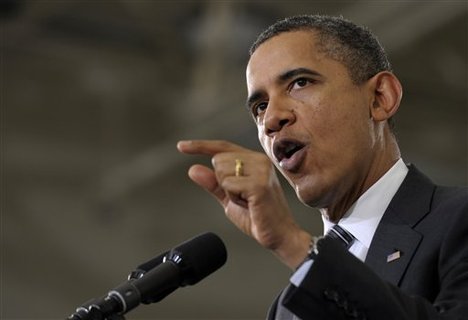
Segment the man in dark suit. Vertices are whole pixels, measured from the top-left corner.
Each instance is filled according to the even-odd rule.
[[[260,142],[266,154],[255,152],[225,141],[181,141],[177,146],[182,153],[211,155],[213,168],[194,164],[188,174],[194,181],[214,195],[231,221],[294,270],[289,285],[274,303],[268,317],[274,319],[468,319],[468,189],[442,188],[436,186],[413,166],[406,166],[402,160],[397,142],[392,130],[392,116],[397,112],[402,96],[401,84],[393,73],[383,48],[369,31],[341,18],[321,16],[300,16],[286,19],[275,24],[261,34],[253,46],[247,69],[248,107],[256,123]],[[302,203],[321,210],[326,237],[314,238],[294,222],[272,164],[287,178]]]

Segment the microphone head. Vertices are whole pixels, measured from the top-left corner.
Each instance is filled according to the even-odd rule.
[[[213,233],[207,232],[186,241],[173,249],[166,255],[166,259],[170,260],[177,264],[181,269],[183,276],[182,286],[195,284],[224,265],[227,259],[227,252],[224,244],[220,237]]]

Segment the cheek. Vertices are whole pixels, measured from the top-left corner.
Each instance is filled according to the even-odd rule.
[[[369,121],[368,116],[364,111],[363,105],[353,104],[353,100],[336,98],[334,99],[316,99],[314,102],[315,107],[308,112],[306,118],[308,130],[313,139],[316,143],[320,144],[325,148],[331,150],[355,148],[360,145],[368,134],[369,126]]]
[[[265,128],[261,125],[257,125],[257,136],[260,143],[264,150],[265,148],[266,150],[266,138],[264,134],[263,135],[264,129]]]
[[[321,97],[317,97],[308,102],[307,105],[303,105],[301,109],[301,113],[304,124],[313,140],[319,141],[321,140],[328,139],[336,134],[336,127],[340,127],[341,120],[333,103],[326,99],[322,99]]]
[[[273,159],[271,154],[270,151],[271,149],[272,151],[271,144],[271,139],[268,138],[264,133],[264,129],[262,125],[258,125],[257,127],[258,133],[258,139],[264,151],[270,159]]]

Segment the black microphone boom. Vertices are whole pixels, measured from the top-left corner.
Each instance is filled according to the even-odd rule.
[[[115,315],[122,315],[136,307],[141,303],[149,304],[159,301],[181,286],[192,285],[198,282],[221,267],[226,262],[227,254],[224,244],[220,238],[213,233],[204,233],[185,242],[165,253],[138,266],[136,270],[131,273],[128,280],[109,292],[104,298],[92,300],[81,307],[67,319],[78,320],[91,320],[124,319]]]

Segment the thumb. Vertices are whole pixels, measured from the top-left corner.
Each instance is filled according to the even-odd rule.
[[[223,189],[219,185],[216,178],[215,173],[209,168],[199,164],[195,164],[189,169],[188,174],[191,180],[193,181],[211,194],[220,202],[223,207],[225,203],[226,195]]]

